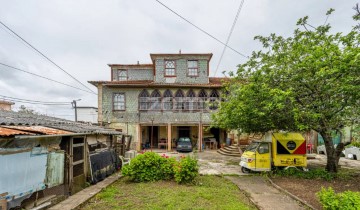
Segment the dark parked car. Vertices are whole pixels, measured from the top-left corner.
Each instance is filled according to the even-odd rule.
[[[179,152],[192,152],[192,143],[190,138],[188,137],[180,137],[177,142],[177,145],[176,150]]]

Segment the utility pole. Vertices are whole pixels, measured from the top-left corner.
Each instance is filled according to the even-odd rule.
[[[75,122],[77,122],[77,101],[80,101],[82,99],[76,99],[78,100],[73,100],[73,102],[71,102],[72,105],[75,110]]]

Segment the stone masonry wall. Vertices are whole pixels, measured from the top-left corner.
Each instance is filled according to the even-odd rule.
[[[172,57],[166,58],[168,57],[158,58],[156,59],[155,64],[156,73],[155,78],[155,82],[160,83],[182,83],[201,84],[205,84],[209,82],[208,75],[207,77],[208,67],[208,60],[203,57],[200,56],[196,57],[193,56],[188,58],[180,55],[178,55],[182,57],[176,58]],[[176,77],[165,77],[164,75],[165,67],[164,63],[165,59],[174,60],[175,60],[176,64],[176,70],[175,68]],[[196,77],[191,77],[187,75],[187,60],[198,60],[198,70],[199,68],[198,74],[200,74]]]
[[[139,88],[128,89],[116,88],[109,88],[104,85],[102,92],[102,108],[103,122],[108,123],[151,123],[152,118],[154,123],[161,124],[173,123],[177,124],[196,123],[202,122],[208,124],[211,122],[211,111],[144,111],[138,112],[138,97],[140,93],[143,89]],[[125,101],[126,111],[112,111],[112,99],[113,93],[125,93]],[[197,95],[200,89],[193,89],[196,95]],[[174,94],[178,89],[172,88],[174,89],[170,89]],[[159,89],[162,95],[166,89]],[[185,88],[181,89],[186,93],[189,89]],[[147,89],[150,93],[155,89]],[[210,89],[205,89],[210,95]]]
[[[154,78],[153,73],[153,69],[125,69],[127,70],[127,74],[128,80],[153,80]],[[118,80],[117,76],[117,72],[119,68],[117,68],[113,67],[112,70],[113,74],[112,72],[113,77],[112,79],[113,81],[117,81]]]

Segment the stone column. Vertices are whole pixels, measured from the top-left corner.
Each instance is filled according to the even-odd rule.
[[[172,130],[171,123],[168,123],[167,128],[167,139],[168,147],[167,145],[168,151],[172,151],[172,138],[171,140],[172,134]]]
[[[136,127],[137,135],[137,142],[136,149],[137,151],[141,151],[142,147],[141,149],[142,142],[142,138],[141,125],[139,124],[138,123]]]
[[[202,142],[203,136],[203,128],[202,123],[199,123],[198,139],[198,151],[200,152],[202,151],[202,147],[203,141]]]

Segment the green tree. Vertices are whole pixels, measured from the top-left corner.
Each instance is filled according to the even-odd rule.
[[[21,105],[19,108],[18,113],[29,114],[38,114],[35,110],[25,107],[27,106]]]
[[[326,169],[331,172],[337,172],[340,154],[344,147],[343,142],[335,148],[332,142],[331,132],[335,130],[340,132],[343,127],[352,123],[359,117],[360,75],[360,50],[359,45],[360,37],[358,29],[354,27],[348,34],[330,32],[330,25],[326,24],[315,27],[308,24],[308,16],[300,19],[292,37],[285,38],[272,33],[269,37],[259,36],[254,37],[262,43],[263,49],[253,53],[246,63],[239,65],[238,71],[234,74],[230,74],[232,78],[226,87],[229,94],[226,99],[221,105],[220,111],[213,116],[214,125],[224,128],[239,129],[243,132],[264,132],[277,130],[298,131],[315,130],[323,136],[327,153],[327,162]],[[335,10],[331,9],[327,12],[328,16]]]

